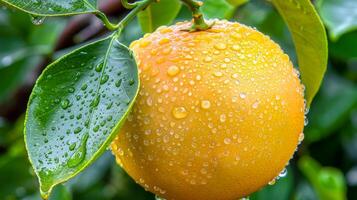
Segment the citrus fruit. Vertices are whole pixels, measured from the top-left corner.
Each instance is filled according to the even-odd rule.
[[[118,162],[136,182],[157,195],[169,200],[228,200],[246,196],[264,186],[281,172],[287,164],[296,149],[304,127],[304,107],[303,88],[297,73],[287,55],[268,37],[254,29],[238,23],[217,20],[211,29],[192,33],[183,30],[191,26],[191,22],[184,22],[168,27],[161,27],[153,33],[133,42],[131,46],[139,65],[141,86],[138,97],[130,115],[111,146]]]

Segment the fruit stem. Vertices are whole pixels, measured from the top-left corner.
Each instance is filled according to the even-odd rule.
[[[181,0],[182,2],[188,6],[192,13],[193,21],[193,25],[188,29],[185,30],[191,32],[197,31],[201,31],[206,30],[212,27],[213,26],[213,22],[212,24],[207,24],[204,19],[202,12],[201,14],[200,7],[204,4],[200,1],[190,0]]]
[[[125,26],[135,17],[137,13],[143,10],[152,3],[155,2],[159,1],[157,0],[141,0],[143,1],[139,1],[132,4],[124,5],[123,3],[123,6],[128,6],[133,8],[135,9],[131,10],[129,14],[125,16],[125,18],[120,21],[116,26],[117,30],[118,30],[117,32],[118,36],[122,31]],[[126,0],[122,1],[123,2]]]

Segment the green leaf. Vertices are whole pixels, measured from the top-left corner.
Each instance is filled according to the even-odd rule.
[[[27,1],[21,0],[0,0],[0,2],[3,2],[8,5],[16,8],[23,11],[36,16],[53,16],[70,15],[86,13],[92,13],[99,12],[96,7],[97,7],[97,0],[65,0],[67,1],[59,0],[25,0]]]
[[[235,7],[227,2],[226,0],[205,0],[203,5],[202,8],[201,7],[203,13],[206,18],[213,18],[224,19],[228,19],[232,17],[234,13]]]
[[[357,29],[357,4],[355,0],[318,0],[317,8],[320,14],[322,19],[329,30],[329,34],[331,39],[335,41],[339,39],[339,37],[345,33]]]
[[[25,140],[30,160],[39,179],[42,196],[47,197],[53,186],[65,181],[79,173],[103,153],[122,125],[137,95],[139,82],[137,66],[130,50],[119,42],[116,34],[78,49],[64,56],[47,67],[37,81],[29,100],[25,123]]]
[[[141,27],[143,32],[148,33],[152,32],[157,28],[160,26],[170,24],[175,18],[179,12],[182,4],[179,0],[160,0],[159,2],[155,3],[154,3],[149,6],[144,10],[138,13],[137,18],[138,16],[139,23]]]
[[[318,199],[335,200],[346,200],[346,183],[342,172],[338,169],[330,167],[321,167],[319,163],[310,157],[304,156],[299,160],[298,165],[299,168],[313,186],[315,190],[320,198]]]
[[[272,2],[287,24],[292,36],[297,54],[302,81],[306,87],[305,96],[308,106],[310,105],[320,86],[327,66],[327,39],[324,27],[310,0],[293,0],[289,1],[285,0],[272,0]]]
[[[355,84],[354,84],[332,73],[327,75],[322,86],[320,91],[315,100],[309,114],[309,125],[306,127],[305,134],[306,141],[310,142],[314,142],[326,137],[335,131],[342,126],[348,119],[353,110],[357,105],[357,92]]]

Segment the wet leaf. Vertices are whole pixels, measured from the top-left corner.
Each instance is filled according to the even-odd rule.
[[[138,13],[138,20],[143,32],[147,33],[152,32],[157,28],[160,26],[165,25],[169,25],[175,18],[179,12],[181,7],[181,2],[178,0],[160,0],[159,2],[155,3],[154,3],[149,6],[144,10]]]
[[[25,124],[25,139],[29,157],[36,173],[39,178],[42,195],[47,196],[54,185],[63,182],[76,175],[94,161],[98,156],[102,154],[118,131],[133,103],[138,89],[138,73],[136,63],[130,50],[119,42],[117,37],[114,35],[78,49],[62,57],[47,67],[36,83],[29,100]],[[116,82],[122,82],[119,86]]]
[[[327,40],[324,26],[323,25],[310,0],[273,0],[271,1],[285,20],[292,35],[297,54],[299,67],[301,75],[302,81],[306,87],[305,96],[308,106],[310,105],[319,88],[325,73],[327,65]]]
[[[21,0],[0,0],[10,6],[18,9],[33,15],[34,17],[34,23],[42,23],[39,21],[43,21],[43,17],[38,16],[51,16],[70,15],[86,13],[92,13],[99,12],[97,9],[97,0],[68,0],[64,1],[54,0],[25,0],[27,1]]]

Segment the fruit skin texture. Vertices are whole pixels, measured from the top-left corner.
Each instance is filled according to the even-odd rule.
[[[133,109],[124,126],[111,146],[118,162],[135,181],[150,191],[169,200],[231,200],[246,196],[264,186],[281,172],[292,156],[297,146],[304,127],[304,108],[303,87],[288,57],[277,44],[256,30],[238,23],[217,20],[211,30],[189,33],[181,30],[190,27],[190,22],[179,23],[170,27],[161,27],[153,33],[132,43],[131,48],[134,52],[140,69],[141,88]]]

